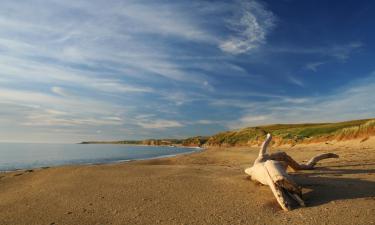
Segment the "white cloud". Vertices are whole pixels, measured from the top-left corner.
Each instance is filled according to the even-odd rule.
[[[329,53],[327,53],[338,59],[344,61],[346,61],[350,56],[353,52],[363,47],[363,44],[360,42],[352,42],[346,45],[337,45],[333,46]]]
[[[100,1],[90,2],[80,1],[27,2],[4,1],[0,10],[0,23],[7,28],[0,31],[0,46],[9,50],[2,58],[2,76],[22,78],[27,82],[33,77],[33,82],[54,82],[53,86],[58,86],[63,82],[73,82],[77,85],[84,86],[107,92],[127,92],[156,93],[149,87],[143,87],[130,82],[123,83],[125,77],[132,77],[132,79],[153,80],[158,76],[178,82],[187,82],[206,91],[214,91],[212,85],[206,85],[208,81],[207,75],[201,72],[186,70],[185,62],[179,62],[175,60],[180,55],[168,47],[163,39],[172,38],[179,41],[183,39],[215,47],[227,41],[227,38],[210,29],[212,21],[206,21],[207,16],[215,15],[215,24],[221,24],[223,19],[216,21],[218,13],[235,12],[235,16],[229,23],[233,32],[230,42],[238,40],[250,45],[261,43],[267,26],[272,22],[272,14],[256,1],[247,2],[243,1],[238,4],[218,3],[214,5],[202,2],[192,4],[152,2],[146,4],[134,1],[119,2],[111,1],[104,4]],[[99,72],[89,72],[84,69],[71,69],[70,64],[81,64],[87,66],[99,66],[105,69],[115,69],[115,73],[124,75],[121,79],[108,73],[104,75]],[[149,40],[140,40],[151,35],[155,35],[162,40],[157,41]],[[210,66],[214,68],[221,66],[221,62],[215,62]],[[190,67],[201,69],[198,65],[190,63]],[[7,14],[11,11],[15,11],[17,16]],[[238,8],[242,12],[237,15]],[[71,15],[66,18],[65,14]]]
[[[295,77],[290,75],[290,76],[287,77],[287,78],[289,81],[290,82],[298,86],[303,87],[305,86],[304,82],[299,79],[298,79]]]
[[[210,99],[206,99],[210,105],[217,107],[222,107],[226,108],[230,107],[234,107],[237,109],[245,110],[250,109],[255,109],[260,107],[263,105],[267,105],[270,101],[273,102],[273,101],[283,105],[286,104],[298,104],[307,102],[310,99],[299,97],[292,97],[284,95],[269,94],[265,93],[249,92],[244,93],[241,92],[237,93],[232,93],[228,97],[230,98]],[[241,99],[238,97],[260,97],[265,100],[261,102],[255,101],[250,101],[245,99]]]
[[[185,126],[183,124],[179,122],[174,120],[170,120],[156,119],[157,120],[141,121],[137,123],[137,124],[143,128],[150,129],[159,129],[172,128],[181,127]]]
[[[233,129],[242,128],[247,126],[250,124],[267,124],[269,119],[268,116],[262,115],[246,115],[235,121],[234,121],[227,123],[228,128]]]
[[[228,21],[228,28],[234,31],[236,34],[231,36],[228,40],[223,41],[220,45],[221,50],[228,53],[237,54],[245,53],[257,48],[261,45],[265,43],[267,35],[274,25],[275,21],[275,16],[269,11],[261,4],[254,0],[250,1],[240,1],[239,8],[237,8],[235,13],[234,18]]]
[[[62,96],[66,97],[70,95],[64,90],[64,89],[60,87],[55,86],[51,88],[51,91],[56,94]]]
[[[207,125],[214,124],[219,124],[223,122],[223,121],[207,120],[198,120],[192,123],[193,124]]]
[[[334,44],[322,46],[306,47],[293,46],[285,47],[274,46],[274,47],[270,46],[267,50],[272,53],[277,52],[275,53],[280,53],[303,54],[314,55],[327,56],[333,58],[339,61],[344,62],[354,53],[359,50],[363,47],[363,43],[361,42],[348,42],[350,43],[342,44]]]
[[[14,82],[18,83],[22,82],[40,84],[58,84],[60,85],[65,84],[70,86],[83,87],[106,92],[116,92],[120,93],[125,92],[138,92],[140,93],[153,92],[153,88],[135,85],[125,84],[119,79],[97,77],[99,76],[83,70],[67,68],[59,65],[49,65],[45,63],[41,63],[13,57],[0,56],[1,61],[0,64],[1,68],[0,75],[8,79],[3,81],[9,83]],[[67,92],[60,87],[55,86],[51,89],[54,93],[67,96]]]
[[[17,108],[17,118],[14,118],[14,112],[3,112],[3,118],[8,118],[9,121],[13,121],[14,125],[41,126],[71,126],[86,125],[90,126],[109,125],[119,125],[123,124],[122,120],[116,115],[120,114],[124,114],[126,111],[125,107],[121,106],[115,104],[83,97],[77,98],[66,98],[60,95],[56,96],[34,91],[24,91],[0,88],[0,105],[4,106],[3,108]],[[19,107],[25,107],[29,110],[20,110]],[[57,89],[58,92],[62,90]]]
[[[217,38],[201,28],[193,18],[174,4],[167,5],[160,2],[148,5],[133,3],[125,4],[117,10],[118,14],[133,21],[137,26],[132,28],[136,32],[153,33],[177,36],[190,40],[205,41],[213,41]],[[184,7],[185,11],[189,7]]]
[[[187,73],[169,58],[175,59],[168,53],[164,51],[168,49],[163,42],[145,41],[138,40],[148,33],[167,37],[171,35],[193,41],[210,42],[215,42],[216,37],[199,26],[199,20],[184,12],[184,8],[176,4],[143,4],[132,2],[107,2],[114,7],[108,7],[99,2],[91,3],[70,1],[47,3],[42,6],[37,3],[32,5],[30,2],[16,3],[9,1],[3,3],[3,10],[0,9],[0,23],[8,26],[0,31],[0,46],[8,50],[8,54],[12,55],[19,60],[26,66],[34,65],[39,57],[50,60],[56,60],[66,63],[82,64],[90,66],[97,66],[98,62],[106,67],[113,67],[119,72],[132,77],[149,79],[153,76],[161,76],[167,79],[200,84],[203,75]],[[135,92],[144,92],[145,88],[131,88],[132,84],[127,84],[125,88],[113,88],[117,90]],[[15,72],[29,75],[32,71],[41,72],[32,68],[26,73],[17,68]],[[8,11],[17,11],[17,17],[12,16],[6,17]],[[66,13],[72,14],[69,18],[54,16]],[[43,61],[44,66],[55,67],[53,63]],[[45,72],[42,76],[49,77],[52,73]],[[68,66],[60,69],[70,72]],[[13,35],[21,30],[23,35]],[[30,8],[35,10],[33,14],[29,14]],[[102,83],[99,79],[97,86]],[[95,73],[97,77],[103,75]],[[83,86],[88,82],[81,82]]]
[[[46,113],[50,115],[66,115],[68,114],[67,112],[51,109],[46,109],[45,112]]]
[[[319,67],[325,64],[327,62],[309,62],[311,63],[307,63],[305,67],[305,68],[314,72],[316,72],[318,67]]]
[[[64,126],[84,126],[82,125],[91,126],[105,126],[112,125],[110,126],[118,125],[122,125],[122,122],[115,120],[110,120],[103,118],[95,118],[85,117],[81,118],[65,116],[64,117],[53,114],[47,113],[42,115],[39,111],[37,114],[32,114],[27,117],[27,122],[22,123],[21,125],[28,126],[42,126],[46,127],[47,126],[57,127]]]

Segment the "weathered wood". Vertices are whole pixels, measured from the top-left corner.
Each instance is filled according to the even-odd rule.
[[[307,164],[300,164],[284,152],[279,152],[271,154],[267,154],[267,149],[272,138],[271,134],[267,134],[266,140],[263,142],[257,158],[254,162],[253,166],[245,170],[245,173],[251,176],[251,179],[265,185],[269,186],[281,208],[286,211],[291,210],[292,206],[297,204],[301,206],[305,206],[302,196],[301,188],[297,184],[287,172],[286,169],[288,166],[295,170],[309,170],[314,169],[314,167],[318,161],[329,158],[338,158],[338,155],[331,153],[327,153],[318,155],[309,160]]]

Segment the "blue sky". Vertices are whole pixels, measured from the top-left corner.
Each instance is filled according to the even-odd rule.
[[[375,1],[322,1],[288,0],[272,1],[250,0],[224,1],[194,1],[138,0],[130,1],[34,0],[24,1],[2,0],[0,11],[0,141],[13,142],[75,142],[85,140],[105,140],[159,138],[165,137],[178,138],[199,135],[209,135],[219,131],[263,124],[336,121],[375,117],[375,99],[373,95],[375,88],[375,28]]]

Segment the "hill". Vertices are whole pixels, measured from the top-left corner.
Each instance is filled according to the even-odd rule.
[[[241,129],[222,132],[216,134],[208,137],[200,136],[192,137],[184,139],[153,139],[130,141],[129,140],[109,142],[82,142],[82,144],[104,144],[108,143],[113,144],[131,144],[154,145],[171,145],[194,146],[214,147],[247,146],[259,146],[267,133],[271,133],[273,136],[273,144],[280,145],[286,144],[293,145],[300,143],[306,143],[323,142],[336,140],[337,141],[360,138],[365,140],[370,136],[375,135],[375,119],[364,119],[362,120],[356,120],[333,123],[316,123],[294,124],[276,124],[261,126],[249,127]]]
[[[237,130],[222,132],[212,136],[203,144],[206,146],[251,146],[258,145],[263,141],[266,134],[270,132],[273,136],[273,143],[277,145],[290,144],[320,142],[335,140],[339,141],[341,140],[361,138],[366,138],[375,134],[375,119],[366,119],[362,120],[358,120],[333,123],[318,123],[296,124],[277,124],[262,126],[245,128]]]

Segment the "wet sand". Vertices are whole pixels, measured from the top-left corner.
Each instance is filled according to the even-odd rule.
[[[314,171],[301,171],[294,174],[295,180],[303,186],[303,197],[308,207],[286,212],[281,210],[268,187],[258,185],[249,180],[243,170],[251,164],[258,152],[258,148],[215,148],[196,153],[169,158],[131,162],[127,163],[102,165],[68,166],[7,173],[0,173],[0,224],[4,225],[29,224],[194,224],[344,224],[375,224],[375,137],[362,142],[358,140],[335,143],[325,143],[281,148],[296,159],[300,161],[308,159],[318,153],[332,152],[340,155],[340,159],[330,159],[322,161]],[[271,152],[280,148],[271,147]]]

